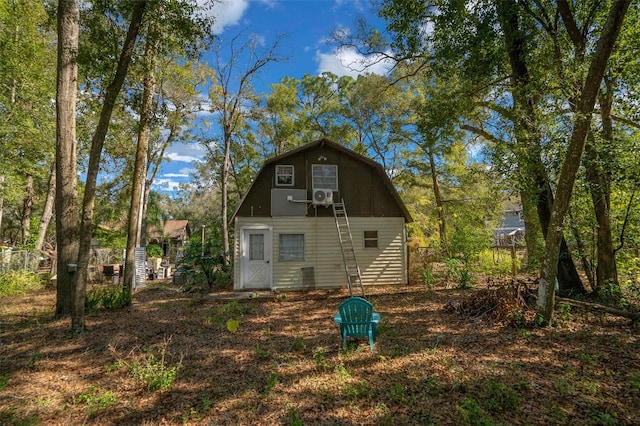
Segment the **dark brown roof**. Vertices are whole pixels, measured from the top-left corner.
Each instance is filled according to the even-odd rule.
[[[266,160],[258,172],[250,187],[241,201],[238,205],[229,222],[233,225],[233,221],[241,205],[260,175],[270,164],[281,161],[300,152],[310,149],[317,146],[330,148],[343,153],[359,161],[367,164],[374,169],[376,173],[380,176],[386,187],[396,201],[402,212],[407,223],[414,221],[396,189],[381,165],[375,161],[367,157],[357,153],[337,143],[325,138],[323,138],[300,146],[283,154],[276,156]]]

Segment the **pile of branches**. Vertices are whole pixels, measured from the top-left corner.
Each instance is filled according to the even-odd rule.
[[[484,289],[472,292],[463,299],[450,302],[446,305],[445,310],[469,320],[488,319],[517,327],[522,327],[532,322],[535,314],[533,307],[535,303],[535,291],[530,288],[526,280],[514,280],[497,287]]]

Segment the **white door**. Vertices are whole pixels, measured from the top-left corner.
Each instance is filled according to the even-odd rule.
[[[244,229],[241,242],[242,282],[242,288],[247,289],[263,289],[271,287],[271,254],[272,250],[271,229]]]

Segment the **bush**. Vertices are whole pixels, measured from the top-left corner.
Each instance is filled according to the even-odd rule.
[[[4,273],[0,274],[0,297],[7,296],[17,296],[24,295],[32,291],[38,290],[44,287],[44,283],[34,272],[19,270],[18,271],[12,270]]]
[[[146,247],[146,251],[147,257],[152,258],[161,258],[165,255],[164,254],[162,247],[156,244],[151,244]]]

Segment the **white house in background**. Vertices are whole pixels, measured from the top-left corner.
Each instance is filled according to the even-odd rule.
[[[348,286],[332,205],[333,202],[344,202],[364,286],[406,284],[408,272],[405,224],[412,221],[410,214],[382,167],[376,162],[327,139],[320,139],[266,161],[231,218],[231,224],[235,229],[234,256],[234,290],[269,289],[273,290],[335,288]]]

